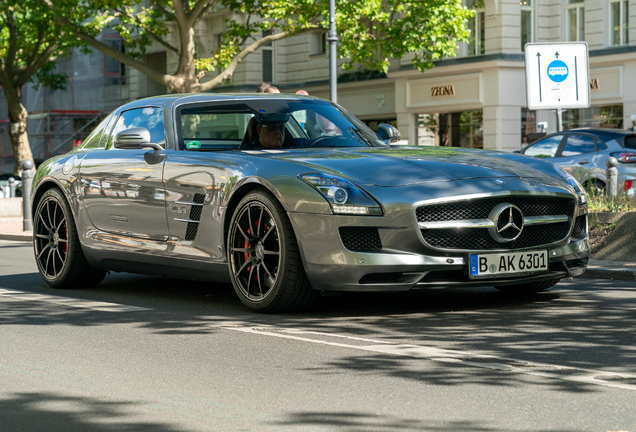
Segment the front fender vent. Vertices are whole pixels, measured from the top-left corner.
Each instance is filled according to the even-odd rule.
[[[189,219],[193,221],[200,221],[201,216],[203,207],[203,204],[205,200],[205,195],[201,194],[195,194],[192,201],[198,205],[192,205],[190,210]],[[186,231],[185,240],[189,241],[193,241],[195,239],[198,232],[199,222],[188,222]]]

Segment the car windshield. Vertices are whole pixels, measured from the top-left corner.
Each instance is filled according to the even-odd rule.
[[[374,132],[358,119],[345,110],[326,101],[316,100],[260,99],[228,103],[208,103],[182,107],[177,113],[177,124],[180,128],[179,133],[179,145],[181,150],[223,150],[238,149],[247,142],[251,142],[256,138],[254,130],[256,123],[275,128],[284,126],[285,134],[284,148],[315,147],[378,147],[387,145]]]

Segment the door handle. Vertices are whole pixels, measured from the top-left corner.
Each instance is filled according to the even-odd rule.
[[[579,161],[578,164],[583,165],[588,164],[589,162],[589,160],[581,160],[583,161]]]

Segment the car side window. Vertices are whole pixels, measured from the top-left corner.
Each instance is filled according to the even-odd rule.
[[[107,126],[111,118],[110,114],[98,124],[98,125],[84,141],[82,144],[81,149],[92,149],[100,147],[100,143],[105,132]]]
[[[570,157],[593,152],[596,150],[595,141],[593,137],[589,136],[572,134],[568,136],[565,144],[561,154],[562,157]]]
[[[112,147],[114,136],[118,133],[124,130],[135,127],[144,127],[150,132],[152,144],[153,142],[165,147],[165,135],[163,109],[155,107],[147,107],[129,110],[122,113],[117,120],[110,135],[108,144],[108,148]]]
[[[624,146],[625,148],[636,149],[636,135],[629,135],[631,136],[626,136],[624,140]]]
[[[525,155],[537,157],[542,158],[548,158],[555,157],[559,147],[559,145],[564,135],[554,135],[537,142],[526,149],[524,152]]]

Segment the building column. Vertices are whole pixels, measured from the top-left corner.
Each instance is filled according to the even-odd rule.
[[[483,123],[484,149],[512,152],[521,148],[521,107],[517,106],[490,106],[483,108]]]

